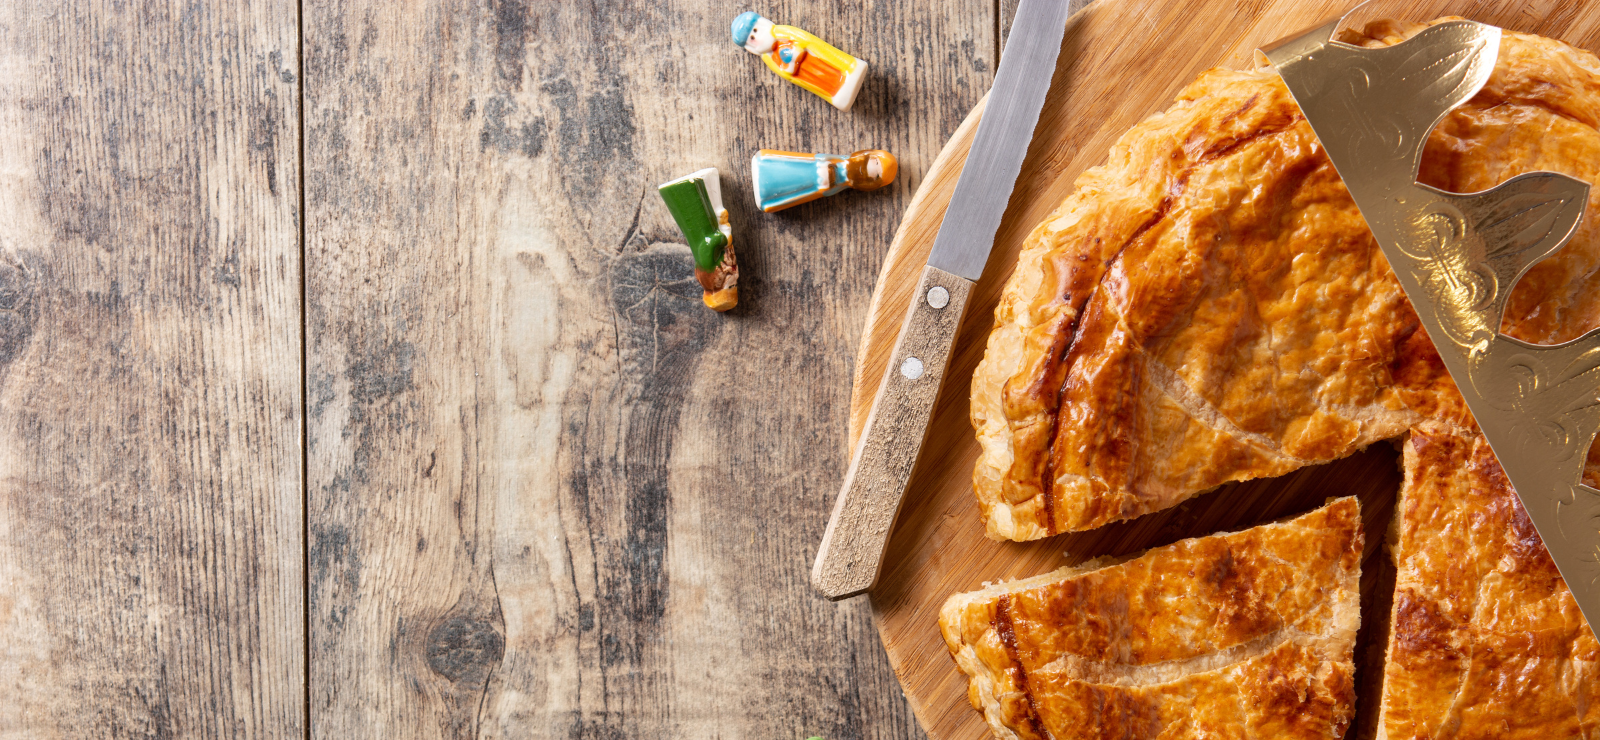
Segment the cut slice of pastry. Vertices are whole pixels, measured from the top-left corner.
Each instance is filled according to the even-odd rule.
[[[941,611],[940,626],[950,651],[969,680],[969,697],[999,738],[1191,738],[1214,737],[1341,738],[1352,719],[1354,699],[1352,652],[1359,624],[1360,514],[1355,498],[1344,498],[1298,518],[1234,533],[1181,541],[1113,565],[1074,567],[949,598]]]
[[[1344,456],[1413,428],[1471,434],[1473,422],[1347,191],[1277,75],[1261,70],[1207,72],[1183,91],[1174,107],[1135,126],[1113,149],[1106,164],[1085,172],[1072,195],[1030,235],[999,303],[984,359],[973,376],[971,414],[981,448],[973,482],[991,538],[1025,540],[1092,528],[1166,508],[1226,482],[1272,476]],[[1507,32],[1492,80],[1476,98],[1454,111],[1430,138],[1420,179],[1447,190],[1471,193],[1528,170],[1547,169],[1600,181],[1600,59],[1554,40]],[[1593,189],[1587,216],[1570,244],[1527,274],[1514,293],[1506,322],[1513,336],[1540,343],[1572,338],[1600,323],[1600,189]],[[1384,22],[1347,41],[1393,44],[1424,26]]]
[[[1406,479],[1399,504],[1397,536],[1391,543],[1398,569],[1384,677],[1380,736],[1394,740],[1437,737],[1558,739],[1600,737],[1600,647],[1482,436],[1432,435],[1414,431],[1404,446]]]
[[[1600,649],[1559,576],[1340,180],[1274,73],[1213,70],[1188,87],[1171,109],[1136,126],[1114,148],[1107,164],[1083,174],[1076,192],[1031,235],[1001,300],[985,357],[973,378],[972,413],[982,450],[973,480],[992,537],[1024,540],[1084,529],[1162,509],[1225,482],[1268,476],[1345,456],[1374,441],[1406,434],[1406,483],[1396,520],[1398,577],[1379,726],[1386,737],[1600,738]],[[1431,135],[1418,179],[1444,190],[1475,193],[1528,171],[1552,170],[1600,184],[1600,58],[1557,41],[1507,32],[1491,80],[1475,98],[1449,114]],[[1600,326],[1600,187],[1595,188],[1573,240],[1522,278],[1512,295],[1502,330],[1524,341],[1553,345]],[[992,704],[990,718],[1016,715],[1021,682],[1006,670],[1044,664],[946,626],[980,701]],[[1342,40],[1369,45],[1399,43],[1427,26],[1382,20]],[[1585,481],[1600,486],[1600,454],[1591,448]]]

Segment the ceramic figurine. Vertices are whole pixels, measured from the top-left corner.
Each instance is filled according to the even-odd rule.
[[[660,185],[658,190],[688,243],[694,256],[696,277],[703,290],[703,300],[707,306],[720,312],[729,310],[737,304],[738,269],[732,245],[732,231],[727,211],[720,200],[719,171],[715,168],[707,168]]]
[[[769,20],[752,11],[747,11],[736,17],[731,25],[734,43],[761,57],[770,69],[782,77],[828,100],[839,110],[849,110],[865,76],[868,64],[830,45],[813,35],[796,27],[775,25]]]
[[[820,198],[836,194],[846,189],[873,190],[893,182],[897,173],[897,159],[889,153],[881,150],[861,150],[847,157],[828,154],[812,154],[762,149],[752,157],[752,178],[756,201],[763,211],[771,213]]]

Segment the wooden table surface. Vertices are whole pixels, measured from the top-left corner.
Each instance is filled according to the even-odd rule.
[[[1015,0],[778,1],[754,9],[817,34],[872,62],[872,72],[851,114],[783,82],[729,41],[729,21],[747,6],[721,0],[614,3],[527,0],[0,3],[0,737],[557,737],[898,738],[919,736],[862,599],[833,605],[811,593],[807,573],[842,475],[853,360],[875,278],[900,216],[944,141],[989,87]],[[721,316],[701,306],[688,251],[653,186],[708,164],[721,168],[742,269],[740,307]],[[749,197],[748,157],[759,147],[843,153],[878,146],[900,156],[901,179],[884,192],[850,193],[768,216]]]

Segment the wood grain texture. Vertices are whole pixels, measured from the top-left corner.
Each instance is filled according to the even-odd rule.
[[[881,652],[865,601],[834,605],[813,593],[806,577],[841,478],[851,357],[872,286],[899,217],[941,146],[989,85],[995,58],[993,2],[772,3],[759,9],[774,20],[798,25],[871,62],[873,71],[850,114],[782,81],[730,41],[728,22],[746,6],[730,3],[392,2],[306,2],[307,265],[312,733],[320,737],[910,737],[918,733]],[[841,153],[878,146],[900,158],[900,182],[879,192],[848,193],[767,216],[752,203],[747,160],[759,147]],[[702,306],[689,255],[654,186],[702,166],[719,166],[741,265],[740,306],[722,316]]]
[[[812,572],[812,584],[829,599],[838,600],[866,592],[877,579],[883,554],[942,381],[956,333],[973,283],[966,279],[930,265],[924,268],[879,388],[854,456],[826,528]],[[940,292],[937,302],[932,296],[932,290]]]
[[[1009,37],[1012,23],[1021,0],[996,0],[997,6],[997,43],[1003,53],[1005,40]],[[1067,0],[1070,12],[1074,13],[1088,6],[1093,0]]]
[[[1315,507],[1329,496],[1359,495],[1368,537],[1362,577],[1364,627],[1357,648],[1358,736],[1372,735],[1393,571],[1381,550],[1400,480],[1395,452],[1382,444],[1345,460],[1276,479],[1227,486],[1167,511],[1089,531],[1025,544],[986,541],[970,481],[978,449],[968,417],[969,379],[981,356],[998,296],[1025,237],[1071,190],[1078,173],[1103,161],[1113,141],[1139,120],[1168,106],[1176,91],[1211,66],[1245,67],[1255,47],[1312,25],[1357,4],[1353,1],[1262,0],[1245,4],[1212,0],[1101,0],[1077,15],[1069,28],[1051,95],[983,279],[977,283],[928,435],[891,541],[882,576],[871,597],[888,655],[930,737],[984,737],[986,729],[965,698],[966,682],[946,652],[936,624],[938,608],[949,594],[976,589],[985,581],[1034,575],[1100,555],[1129,553],[1186,537],[1239,528]],[[857,438],[889,356],[911,291],[924,264],[975,129],[976,109],[931,169],[907,213],[885,262],[860,349],[851,412],[851,441]],[[1546,1],[1533,3],[1380,0],[1363,9],[1353,25],[1384,16],[1420,20],[1451,14],[1562,39],[1591,51],[1600,45],[1600,4]]]
[[[294,3],[136,5],[92,1],[0,4],[0,738],[285,737],[304,733],[298,83]]]

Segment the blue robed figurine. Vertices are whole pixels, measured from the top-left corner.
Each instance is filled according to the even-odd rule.
[[[752,158],[752,177],[756,201],[763,211],[771,213],[849,189],[874,190],[892,182],[897,174],[897,161],[893,155],[881,150],[861,150],[847,157],[828,154],[813,154],[761,149]]]

